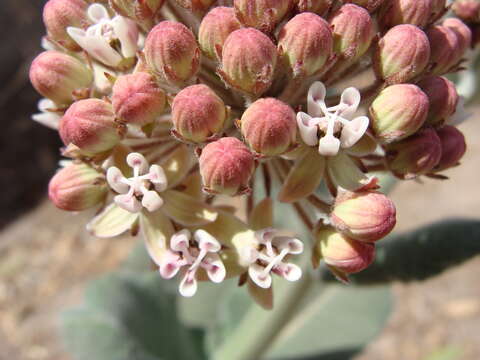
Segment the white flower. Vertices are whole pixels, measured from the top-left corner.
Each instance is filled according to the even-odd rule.
[[[170,250],[164,255],[160,264],[160,273],[163,278],[167,279],[171,279],[182,270],[182,279],[179,286],[179,291],[182,296],[189,297],[193,296],[197,290],[197,272],[200,268],[204,269],[210,280],[215,283],[220,283],[225,279],[226,273],[225,267],[218,253],[221,249],[221,244],[212,236],[207,232],[201,229],[194,231],[193,240],[190,231],[184,229],[172,236],[170,242]]]
[[[123,58],[130,58],[135,56],[138,48],[137,46],[139,35],[138,29],[135,23],[131,20],[122,16],[118,15],[111,19],[106,8],[100,4],[93,4],[88,7],[87,13],[88,17],[93,23],[86,31],[80,28],[72,27],[68,27],[67,31],[74,41],[94,58],[106,65],[114,67],[119,65]],[[117,39],[120,44],[120,49],[118,52],[112,45]]]
[[[271,228],[255,231],[255,236],[259,246],[256,248],[250,246],[243,248],[242,260],[250,264],[248,267],[248,273],[253,282],[261,288],[270,288],[272,284],[272,279],[271,274],[272,272],[284,278],[289,281],[297,281],[302,276],[302,271],[300,267],[292,263],[285,262],[284,259],[289,254],[295,255],[303,252],[303,243],[298,239],[286,236],[276,236],[277,230]]]
[[[308,114],[300,111],[297,115],[297,122],[302,139],[308,146],[319,146],[319,154],[326,156],[335,156],[338,152],[340,148],[348,148],[354,145],[365,133],[369,125],[369,121],[368,117],[364,116],[357,117],[350,120],[356,112],[360,102],[360,94],[358,90],[352,87],[345,89],[342,93],[339,105],[331,107],[327,107],[325,103],[326,89],[322,82],[316,82],[311,85],[308,94]],[[340,139],[336,138],[336,134],[340,134]],[[323,136],[319,137],[319,133],[323,133]]]
[[[121,194],[116,196],[114,200],[117,205],[122,208],[133,213],[140,212],[143,206],[151,212],[158,210],[163,205],[163,201],[158,193],[167,189],[167,180],[163,169],[158,165],[153,165],[148,168],[148,163],[142,154],[136,153],[130,153],[126,158],[127,163],[133,170],[133,177],[128,178],[124,177],[121,171],[116,167],[110,167],[107,171],[107,181],[112,189]]]
[[[33,115],[31,119],[45,126],[55,130],[58,130],[59,123],[61,116],[53,110],[57,107],[54,102],[48,99],[41,99],[38,103],[38,108],[41,112]]]

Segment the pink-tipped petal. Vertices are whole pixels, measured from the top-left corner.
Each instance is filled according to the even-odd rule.
[[[197,281],[192,273],[187,272],[181,282],[179,287],[179,291],[182,296],[186,297],[190,297],[194,296],[198,288]]]
[[[132,213],[136,213],[141,211],[142,207],[141,203],[133,196],[129,194],[126,194],[122,195],[118,195],[114,197],[114,201],[119,207]]]
[[[194,232],[194,239],[198,242],[200,250],[205,250],[209,252],[216,252],[220,251],[221,247],[221,245],[214,237],[204,230],[200,229]]]
[[[148,179],[155,185],[155,189],[159,192],[166,190],[168,183],[165,172],[161,166],[157,165],[153,165],[150,167]]]
[[[218,254],[211,254],[208,256],[210,267],[206,271],[209,278],[212,282],[216,283],[220,283],[225,279],[226,275],[226,271],[225,267]]]
[[[368,128],[369,124],[369,118],[365,116],[361,116],[354,119],[347,124],[343,127],[340,140],[342,148],[349,148],[358,142],[363,136]]]
[[[160,275],[165,279],[170,279],[176,276],[180,269],[181,268],[180,257],[179,255],[170,251],[168,251],[163,255],[159,269]]]
[[[99,23],[103,20],[109,20],[110,18],[107,10],[103,5],[95,3],[88,7],[87,14],[91,21],[95,23]]]
[[[307,114],[300,111],[297,115],[297,123],[302,140],[309,146],[315,146],[318,142],[318,128],[316,125],[312,125],[311,122],[312,118]]]
[[[185,229],[182,230],[176,233],[171,237],[170,244],[171,249],[175,251],[181,251],[189,247],[189,241],[191,237],[191,234],[189,230]]]
[[[295,255],[300,254],[303,252],[304,248],[303,242],[298,239],[286,236],[277,236],[273,241],[273,245],[277,247],[280,251],[284,249],[288,249],[290,254],[294,254]]]
[[[108,183],[111,188],[118,193],[123,194],[127,192],[129,188],[129,186],[121,181],[124,177],[121,171],[116,167],[110,167],[107,171],[107,177],[106,175],[107,181]]]
[[[351,118],[357,110],[360,103],[361,97],[360,93],[357,89],[353,87],[349,87],[342,92],[340,103],[344,109],[339,112],[339,115],[346,118]]]
[[[149,211],[152,212],[157,210],[163,205],[163,201],[156,191],[148,191],[144,193],[142,201],[142,205]]]
[[[301,278],[302,274],[302,271],[300,267],[294,264],[290,263],[289,263],[284,266],[282,266],[282,277],[291,282],[297,281]]]
[[[326,88],[322,82],[317,81],[311,85],[308,92],[307,103],[307,110],[310,115],[314,117],[322,116],[323,113],[319,104],[324,102],[326,94]]]
[[[248,273],[253,282],[258,286],[265,289],[270,288],[272,284],[272,278],[270,274],[269,273],[265,274],[264,269],[263,267],[255,263],[249,266]]]
[[[129,153],[126,159],[128,165],[133,168],[138,167],[139,167],[140,174],[146,173],[148,170],[148,163],[143,155],[139,153]]]

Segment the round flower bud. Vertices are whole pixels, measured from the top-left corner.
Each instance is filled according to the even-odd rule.
[[[439,75],[446,73],[455,68],[463,55],[462,46],[460,39],[452,28],[440,25],[436,25],[429,28],[427,31],[428,38],[430,42],[431,52],[431,56],[430,61],[433,65],[432,69],[432,73]]]
[[[153,19],[157,14],[165,2],[165,0],[110,0],[110,4],[115,11],[123,16],[128,17],[136,21],[140,22]]]
[[[310,76],[321,70],[331,55],[332,53],[332,33],[327,22],[317,15],[312,13],[302,13],[297,15],[283,26],[282,30],[280,31],[278,44],[279,54],[285,63],[290,67],[293,72],[294,77],[301,76]]]
[[[199,159],[200,172],[203,182],[205,191],[211,193],[228,195],[233,196],[248,191],[249,187],[249,182],[255,168],[254,157],[247,147],[238,139],[231,137],[225,137],[210,143],[204,147]]]
[[[181,84],[193,77],[197,73],[200,63],[200,51],[196,42],[194,34],[184,25],[180,23],[171,21],[163,21],[157,25],[151,30],[146,39],[144,51],[147,65],[154,73],[172,84]]]
[[[375,35],[375,28],[370,15],[365,9],[359,6],[351,4],[345,4],[330,18],[330,23],[333,28],[334,52],[342,57],[351,61],[354,61],[363,55],[368,50]]]
[[[101,153],[111,149],[120,141],[119,126],[115,121],[115,117],[112,106],[108,103],[102,100],[93,98],[78,101],[71,105],[60,121],[59,130],[61,138],[65,145],[74,144],[79,148],[87,155],[92,155]]]
[[[442,25],[452,29],[456,34],[459,39],[461,51],[463,53],[468,50],[471,46],[472,42],[472,32],[468,26],[460,20],[456,18],[448,18],[443,21]]]
[[[66,29],[69,27],[75,27],[82,28],[88,25],[87,10],[88,4],[83,0],[49,0],[45,5],[43,11],[43,20],[47,30],[47,33],[50,38],[66,48],[73,51],[77,51],[81,50],[77,43],[69,36]]]
[[[318,260],[323,259],[327,265],[345,274],[351,274],[359,272],[371,265],[375,257],[375,244],[354,240],[347,237],[338,232],[334,229],[330,227],[323,227],[315,232],[315,240],[313,252],[313,259]]]
[[[241,28],[241,26],[235,15],[233,8],[229,7],[223,7],[219,6],[214,8],[205,15],[200,25],[198,38],[200,46],[204,54],[210,58],[220,60],[223,46],[227,38],[232,32]]]
[[[382,4],[386,2],[386,0],[343,0],[344,3],[352,3],[356,5],[361,6],[367,10],[371,13],[378,9]]]
[[[179,137],[187,141],[198,143],[204,142],[222,130],[227,116],[227,111],[223,101],[214,91],[204,84],[198,84],[186,88],[179,92],[175,97],[172,104],[172,119],[174,130]]]
[[[476,23],[480,23],[480,1],[476,0],[456,0],[452,5],[452,9],[457,16],[461,19],[467,22]]]
[[[389,84],[407,82],[423,72],[429,62],[430,56],[430,45],[427,37],[423,31],[414,25],[406,24],[398,25],[389,30],[379,42],[377,50],[374,57],[374,68],[378,78],[385,80]]]
[[[330,8],[331,8],[333,1],[334,0],[293,0],[296,2],[296,6],[299,12],[310,12],[315,13],[319,15],[325,15]]]
[[[429,109],[429,101],[428,97],[418,86],[411,84],[396,84],[385,88],[376,98],[369,109],[371,121],[371,125],[376,138],[383,143],[388,143],[398,141],[411,135],[417,131],[425,123]]]
[[[177,3],[184,8],[185,8],[191,11],[198,12],[204,12],[216,1],[214,0],[176,0]]]
[[[68,211],[81,211],[92,207],[102,202],[107,195],[108,189],[104,176],[88,165],[83,163],[71,163],[57,172],[50,181],[49,186],[49,197],[56,207]]]
[[[372,242],[379,240],[389,234],[396,224],[396,211],[395,206],[391,200],[385,195],[378,192],[371,191],[369,192],[347,192],[337,197],[331,216],[332,225],[340,232],[344,235],[359,241]]]
[[[90,86],[93,80],[92,72],[81,62],[72,56],[56,51],[46,51],[37,56],[32,63],[29,74],[31,83],[38,92],[45,97],[50,99],[59,105],[69,104],[73,102],[74,98],[72,93],[78,90],[86,88]]]
[[[404,179],[412,179],[420,175],[429,173],[439,162],[441,157],[442,151],[441,143],[439,138],[435,131],[431,128],[427,128],[406,139],[397,143],[390,144],[386,149],[386,157],[390,170],[398,177]]]
[[[432,0],[391,0],[384,8],[384,10],[379,18],[383,27],[386,28],[390,28],[396,25],[405,24],[409,24],[416,25],[420,27],[423,27],[427,25],[430,19],[432,12]]]
[[[428,97],[430,105],[427,117],[426,123],[432,125],[440,125],[454,113],[459,99],[455,86],[451,81],[443,77],[435,76],[431,76],[421,80],[418,85]]]
[[[442,151],[441,157],[439,163],[435,166],[434,170],[435,172],[442,171],[457,165],[465,153],[466,151],[466,144],[464,135],[456,128],[452,126],[445,126],[437,130],[437,134],[439,138],[441,143]]]
[[[290,106],[274,98],[264,98],[256,101],[245,111],[241,119],[241,131],[247,143],[254,152],[267,156],[272,156],[279,155],[291,149],[296,142],[296,115]]]
[[[256,28],[264,32],[272,32],[277,24],[281,21],[291,7],[292,3],[292,0],[234,0],[234,7],[236,16],[244,26]]]
[[[166,98],[164,91],[158,86],[153,76],[144,72],[138,72],[136,73],[120,76],[116,81],[112,90],[112,105],[118,121],[141,126],[154,122],[156,118],[162,114],[165,108]]]
[[[271,86],[277,61],[277,49],[271,40],[264,33],[252,28],[245,28],[234,31],[230,34],[226,40],[222,52],[222,59],[221,68],[218,72],[226,83],[234,88],[241,90],[252,95],[259,96],[267,90]]]

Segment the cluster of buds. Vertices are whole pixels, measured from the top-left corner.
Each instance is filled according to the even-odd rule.
[[[380,187],[374,171],[389,172],[402,180],[423,176],[446,178],[442,172],[458,164],[466,149],[464,136],[456,127],[463,103],[453,83],[443,75],[461,70],[464,56],[472,44],[472,25],[480,21],[477,1],[456,1],[452,9],[459,18],[440,19],[448,11],[445,0],[228,0],[224,1],[202,0],[48,0],[43,11],[47,33],[42,42],[45,51],[32,62],[30,80],[43,98],[33,119],[58,131],[64,145],[62,167],[49,183],[49,197],[58,208],[75,212],[97,207],[97,214],[86,227],[97,237],[113,237],[129,231],[143,236],[148,251],[162,278],[180,278],[179,292],[184,296],[193,296],[203,280],[217,283],[235,277],[263,307],[272,307],[273,274],[288,281],[301,280],[304,254],[310,251],[315,267],[323,262],[341,281],[348,281],[348,275],[363,270],[374,261],[376,243],[390,233],[396,224],[396,208]],[[274,209],[278,201],[289,204],[310,231],[313,242],[294,237],[299,229],[275,229]],[[218,202],[237,195],[246,204],[244,213]],[[368,72],[376,74],[373,84],[359,89],[354,81]]]

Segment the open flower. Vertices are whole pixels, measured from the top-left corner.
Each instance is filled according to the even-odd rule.
[[[356,144],[364,135],[369,125],[369,120],[367,116],[362,116],[351,119],[359,106],[360,100],[360,92],[355,88],[351,87],[344,90],[341,95],[340,103],[332,107],[327,107],[325,103],[326,89],[322,82],[315,82],[310,88],[308,94],[308,114],[300,111],[297,115],[297,122],[302,140],[309,146],[316,146],[318,143],[318,150],[321,155],[328,156],[336,156],[340,148],[349,148]]]
[[[170,249],[164,254],[160,263],[160,273],[163,278],[168,279],[172,278],[181,272],[182,279],[179,286],[180,295],[187,297],[193,296],[197,290],[197,278],[199,270],[204,270],[211,281],[215,283],[220,283],[225,279],[226,273],[225,267],[218,253],[221,249],[221,245],[214,237],[204,230],[200,229],[195,231],[192,240],[192,235],[189,230],[185,229],[174,234],[170,240]]]
[[[134,57],[138,48],[137,44],[139,35],[137,25],[131,20],[125,17],[118,15],[111,19],[106,8],[102,5],[96,3],[89,6],[87,14],[93,24],[86,30],[75,27],[68,27],[67,31],[71,38],[82,48],[94,58],[106,65],[113,67],[119,66],[123,60]],[[116,46],[119,42],[119,48]]]

